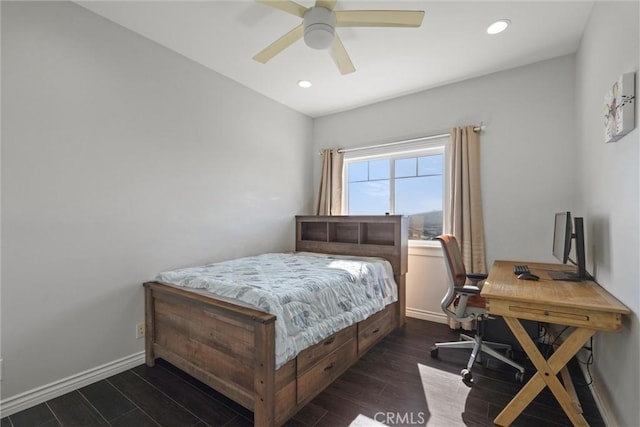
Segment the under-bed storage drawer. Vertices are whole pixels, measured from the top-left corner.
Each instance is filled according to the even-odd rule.
[[[340,376],[346,369],[350,367],[357,358],[357,344],[356,339],[350,339],[338,348],[320,360],[312,367],[308,369],[305,373],[298,377],[297,386],[297,402],[300,403],[313,397]]]
[[[358,353],[360,356],[387,334],[393,327],[392,316],[394,311],[392,304],[390,306],[362,321],[358,325]]]
[[[297,358],[297,371],[299,375],[317,363],[321,359],[341,346],[348,341],[357,337],[357,325],[355,324],[337,332],[319,343],[312,346],[300,352]]]

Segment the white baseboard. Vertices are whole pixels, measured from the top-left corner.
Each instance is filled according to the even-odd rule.
[[[430,321],[438,323],[448,324],[448,317],[444,313],[440,312],[432,312],[424,310],[414,308],[406,307],[406,316],[413,318]]]
[[[4,399],[0,401],[0,413],[4,417],[11,415],[67,393],[122,372],[144,363],[146,354],[142,351],[71,376],[20,394]]]

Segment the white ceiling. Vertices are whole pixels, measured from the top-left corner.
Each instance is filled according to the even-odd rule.
[[[394,1],[338,0],[335,10],[378,9],[394,9],[425,10],[425,17],[421,28],[337,28],[338,32],[356,69],[355,73],[341,76],[328,52],[308,48],[301,39],[264,65],[253,60],[252,56],[300,23],[300,18],[249,0],[219,1],[177,1],[83,1],[78,4],[254,90],[311,117],[317,117],[446,84],[575,52],[592,7],[593,1],[503,1],[499,2],[475,1]],[[513,24],[502,34],[491,36],[484,33],[490,22],[507,17]],[[301,90],[296,83],[300,79],[311,80],[313,87]],[[309,7],[314,4],[314,0],[298,0],[300,4]]]

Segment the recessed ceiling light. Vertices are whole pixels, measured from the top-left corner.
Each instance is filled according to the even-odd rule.
[[[491,35],[500,33],[504,31],[510,25],[511,21],[507,19],[502,19],[493,23],[487,28],[486,32]]]
[[[312,84],[310,81],[306,80],[301,80],[297,82],[298,86],[302,88],[308,88],[312,86]]]

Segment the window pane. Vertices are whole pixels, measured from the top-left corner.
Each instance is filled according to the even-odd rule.
[[[382,159],[380,160],[373,160],[369,161],[369,180],[388,179],[390,178],[390,159]]]
[[[395,178],[406,177],[412,177],[416,176],[416,158],[408,158],[406,159],[401,159],[395,160]]]
[[[410,215],[410,224],[409,239],[428,240],[443,233],[443,185],[442,176],[438,175],[432,176],[409,178],[403,178],[395,180],[395,214]]]
[[[345,203],[345,213],[353,215],[378,215],[386,213],[409,216],[410,231],[409,240],[430,240],[443,233],[444,188],[444,146],[446,139],[441,141],[431,142],[424,146],[425,151],[411,153],[404,148],[400,150],[390,149],[381,157],[382,152],[378,149],[368,152],[363,152],[361,157],[348,158],[345,162],[348,167],[344,182],[347,199]],[[394,200],[390,200],[393,194]]]
[[[439,154],[435,155],[426,156],[418,158],[418,175],[430,175],[437,174],[442,175],[443,171],[443,154]]]
[[[349,164],[348,169],[348,182],[364,181],[368,180],[368,161],[361,161],[359,162],[353,162]]]
[[[369,181],[354,183],[350,183],[348,189],[348,213],[351,215],[382,215],[390,211],[389,201],[390,199],[390,186],[388,180],[380,180],[378,181]]]
[[[438,210],[442,210],[442,194],[443,188],[441,176],[431,176],[429,177],[419,177],[396,179],[395,184],[396,208],[394,213],[402,215],[408,215]]]
[[[409,217],[409,240],[432,240],[443,233],[443,215],[442,211],[434,211],[426,213],[411,215]]]

